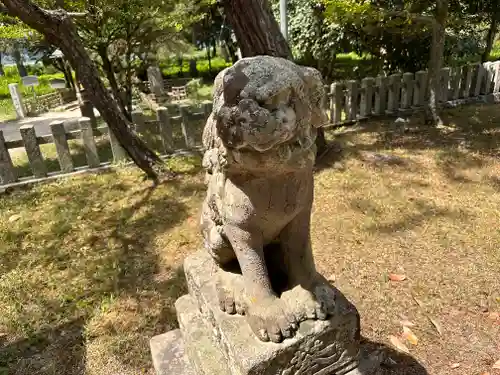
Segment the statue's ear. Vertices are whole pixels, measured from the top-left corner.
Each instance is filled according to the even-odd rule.
[[[323,100],[325,96],[325,89],[321,74],[318,70],[310,67],[303,67],[304,76],[304,80],[306,85],[307,90],[307,94],[311,107],[312,114],[311,115],[311,122],[314,127],[320,127],[326,124],[328,121],[325,110],[323,107]]]
[[[223,90],[225,103],[232,106],[236,105],[241,92],[249,82],[249,78],[247,77],[243,71],[243,66],[237,63],[233,66],[229,68],[223,78]]]

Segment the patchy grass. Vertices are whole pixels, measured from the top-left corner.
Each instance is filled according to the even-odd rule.
[[[202,177],[197,173],[199,160],[185,160],[181,163],[171,161],[172,168],[183,173],[182,177],[153,190],[134,168],[126,168],[113,172],[60,181],[14,192],[0,199],[0,304],[2,311],[0,318],[0,367],[10,374],[82,374],[85,368],[88,374],[114,373],[127,374],[147,373],[150,368],[148,341],[151,336],[173,328],[177,325],[173,302],[187,290],[180,269],[183,257],[199,245],[196,216],[203,190]]]
[[[361,313],[363,334],[372,341],[388,343],[388,335],[398,335],[402,328],[398,321],[405,317],[417,324],[413,330],[420,339],[419,345],[411,348],[412,355],[432,374],[481,374],[491,370],[492,364],[500,358],[500,320],[490,319],[500,312],[500,254],[498,248],[500,241],[500,160],[500,113],[497,106],[477,106],[447,111],[444,116],[448,126],[440,129],[430,129],[423,126],[421,119],[415,118],[406,126],[397,127],[389,123],[371,123],[336,136],[343,149],[342,157],[327,155],[316,178],[315,207],[312,224],[313,247],[320,271],[327,275],[334,274],[338,285],[355,303]],[[388,273],[404,274],[408,279],[400,283],[388,281]],[[428,318],[437,319],[444,333],[439,335]],[[424,372],[397,369],[396,374],[424,374]],[[452,363],[461,363],[456,371],[449,368]],[[422,303],[423,308],[417,304],[414,297]]]
[[[318,269],[329,278],[335,277],[337,286],[357,305],[362,318],[362,333],[368,340],[388,344],[388,335],[398,335],[401,330],[400,320],[403,315],[417,324],[412,329],[420,340],[417,346],[410,346],[413,366],[393,369],[386,374],[480,374],[490,370],[500,351],[500,324],[488,316],[500,311],[500,256],[499,251],[500,153],[500,113],[497,106],[477,106],[446,112],[447,128],[426,129],[417,118],[403,127],[387,122],[375,122],[345,131],[328,132],[342,147],[342,154],[332,152],[321,159],[316,177],[316,193],[312,224],[312,240]],[[201,245],[198,230],[198,212],[205,189],[198,159],[172,161],[174,168],[185,172],[181,177],[152,190],[135,169],[125,168],[113,172],[70,179],[17,191],[0,198],[0,341],[0,372],[17,375],[34,374],[131,374],[152,373],[148,343],[149,337],[177,326],[173,302],[186,290],[181,270],[182,259]],[[405,274],[407,279],[400,282],[388,281],[388,273]],[[439,321],[443,332],[439,336],[428,317]],[[459,362],[461,367],[452,370],[449,365]]]
[[[14,107],[11,99],[10,98],[6,98],[4,99],[0,99],[0,121],[5,121],[12,120],[16,118],[16,115]]]

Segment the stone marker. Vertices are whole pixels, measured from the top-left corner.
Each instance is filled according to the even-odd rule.
[[[218,75],[214,84],[214,104],[203,133],[204,156],[203,165],[207,172],[207,194],[202,208],[201,229],[206,248],[186,258],[184,265],[189,294],[178,299],[176,306],[180,329],[153,338],[150,343],[156,374],[233,375],[351,375],[370,374],[377,369],[379,360],[367,360],[361,355],[359,314],[356,309],[344,296],[316,271],[310,241],[310,219],[313,197],[313,168],[316,150],[315,146],[316,128],[327,122],[321,104],[325,94],[321,76],[315,69],[300,67],[285,59],[266,56],[241,59]]]
[[[160,70],[158,66],[150,66],[147,70],[148,82],[149,80],[151,92],[158,98],[162,97],[164,95],[163,78]]]
[[[16,83],[12,83],[8,85],[11,97],[16,113],[17,119],[24,119],[26,115],[23,99],[22,95],[19,89],[19,85]]]

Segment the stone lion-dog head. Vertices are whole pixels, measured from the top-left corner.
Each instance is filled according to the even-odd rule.
[[[204,166],[208,169],[216,164],[230,170],[233,165],[237,170],[270,171],[287,171],[311,165],[314,161],[316,151],[315,142],[317,128],[325,124],[327,119],[322,107],[322,100],[325,93],[320,73],[312,68],[299,66],[286,59],[267,56],[258,56],[239,60],[235,65],[220,72],[214,81],[214,107],[204,131],[204,146],[207,151],[214,150],[205,155]]]

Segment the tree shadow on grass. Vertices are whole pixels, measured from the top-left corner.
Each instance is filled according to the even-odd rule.
[[[459,108],[442,110],[442,118],[446,127],[435,127],[425,125],[421,115],[412,116],[409,123],[395,123],[394,119],[380,120],[375,119],[362,122],[345,132],[337,133],[330,131],[330,135],[341,145],[341,151],[332,153],[320,162],[327,167],[346,159],[352,158],[364,160],[367,153],[374,155],[381,152],[383,156],[390,156],[391,150],[396,149],[401,149],[415,153],[431,150],[438,151],[436,163],[442,168],[443,174],[450,179],[459,182],[469,182],[458,172],[470,168],[481,168],[487,164],[487,159],[500,156],[500,114],[497,105],[485,105],[466,106]],[[405,166],[387,163],[386,166],[399,167]],[[360,143],[360,137],[365,140]]]
[[[10,342],[3,342],[0,338],[0,343],[3,347],[0,351],[0,374],[53,374],[60,373],[61,369],[68,370],[67,374],[83,375],[85,372],[85,353],[84,322],[84,318],[77,318],[65,323],[54,326],[48,327],[33,334],[29,337]]]
[[[180,224],[190,216],[190,208],[182,201],[206,187],[200,182],[177,179],[157,188],[138,188],[112,177],[116,174],[109,171],[107,181],[100,187],[83,179],[76,185],[61,185],[50,189],[51,204],[44,207],[44,218],[50,222],[45,231],[34,234],[37,244],[46,244],[37,248],[31,260],[33,268],[52,269],[57,275],[64,274],[63,285],[57,285],[55,295],[48,296],[31,284],[22,292],[18,289],[25,287],[22,280],[15,287],[15,293],[29,293],[29,305],[36,305],[36,310],[43,311],[43,321],[23,332],[22,339],[9,342],[0,351],[0,364],[10,373],[18,375],[31,373],[52,374],[55,367],[58,374],[78,374],[75,368],[85,368],[85,351],[79,348],[87,346],[94,336],[104,339],[106,353],[135,368],[150,367],[148,341],[151,336],[173,329],[177,324],[173,302],[187,290],[182,268],[165,266],[153,244],[157,236]],[[15,317],[17,326],[27,326],[34,318],[27,309],[21,309],[20,316]],[[4,272],[23,266],[13,253]],[[27,197],[28,202],[47,199],[34,188],[32,197]],[[20,245],[24,244],[22,235],[18,235]],[[74,325],[64,326],[67,319]],[[62,283],[55,278],[51,283]],[[72,333],[80,330],[80,336]],[[73,342],[67,340],[75,335]],[[62,330],[63,334],[53,334]],[[86,332],[83,340],[81,332]],[[32,367],[38,370],[29,372]]]
[[[464,210],[439,207],[432,203],[432,202],[421,199],[417,199],[409,203],[415,208],[400,220],[392,222],[378,222],[367,227],[368,232],[377,232],[387,234],[393,234],[391,233],[407,230],[411,230],[421,225],[427,220],[441,218],[447,218],[451,220],[456,220],[460,219],[462,220],[467,217],[467,213]]]

